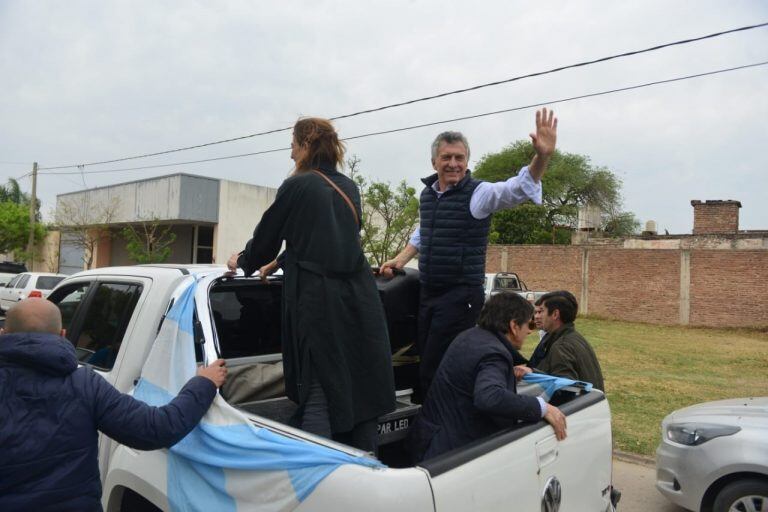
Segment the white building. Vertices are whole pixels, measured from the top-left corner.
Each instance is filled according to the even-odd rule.
[[[101,237],[93,250],[93,267],[133,264],[126,248],[126,242],[120,233],[128,225],[152,221],[164,226],[171,226],[176,238],[171,247],[170,263],[225,263],[232,252],[242,250],[264,212],[274,200],[277,190],[272,188],[181,173],[57,195],[57,212],[66,207],[81,219],[89,219],[95,224],[106,223],[111,236]],[[59,270],[64,273],[73,273],[84,269],[85,249],[62,229],[59,257]]]

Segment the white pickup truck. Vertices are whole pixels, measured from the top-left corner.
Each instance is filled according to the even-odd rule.
[[[522,424],[414,466],[408,454],[407,431],[419,407],[408,400],[414,371],[400,361],[395,368],[398,409],[379,420],[380,449],[378,459],[387,466],[383,469],[344,464],[327,476],[295,510],[438,511],[525,511],[600,512],[613,510],[611,478],[612,438],[609,406],[602,391],[560,390],[552,399],[567,416],[568,439],[558,443],[548,423]],[[280,374],[280,306],[282,282],[278,276],[265,283],[255,278],[227,277],[223,267],[205,266],[146,265],[130,267],[103,268],[79,273],[64,280],[49,297],[62,311],[64,325],[82,363],[93,367],[118,389],[126,393],[135,386],[164,317],[193,273],[200,277],[195,305],[195,343],[197,360],[202,363],[224,357],[230,370],[230,387],[222,390],[223,399],[246,414],[253,424],[302,442],[319,444],[358,457],[373,457],[354,448],[306,433],[284,423],[293,406],[283,395],[279,382],[268,382],[249,396],[247,386],[237,385],[238,371],[248,367],[274,368],[269,374]],[[167,492],[167,450],[137,451],[100,436],[99,461],[103,487],[103,504],[105,511],[170,510]],[[380,284],[395,353],[414,332],[415,313],[402,305],[416,303],[392,298],[391,289],[400,278],[411,295],[418,285],[412,273]]]
[[[516,273],[506,272],[493,273],[485,274],[484,283],[485,296],[486,300],[497,293],[506,292],[512,292],[518,294],[530,302],[533,303],[546,293],[545,291],[539,291],[529,290],[524,282],[519,277]]]

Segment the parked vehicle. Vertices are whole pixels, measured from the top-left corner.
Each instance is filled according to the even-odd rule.
[[[18,275],[19,274],[9,273],[1,273],[0,271],[0,288],[5,287],[12,279]]]
[[[0,273],[8,273],[16,275],[23,272],[27,272],[28,269],[26,268],[25,264],[21,263],[11,262],[6,261],[4,262],[0,262]]]
[[[662,439],[656,453],[657,477],[656,488],[669,500],[689,510],[707,512],[739,512],[768,510],[768,397],[756,397],[708,402],[684,408],[669,414],[662,422]]]
[[[23,272],[14,277],[7,283],[5,287],[0,287],[0,311],[6,311],[18,301],[31,297],[36,297],[47,298],[53,288],[67,276],[63,274],[44,273],[36,272]]]
[[[21,272],[27,272],[26,266],[22,263],[9,262],[5,261],[6,262],[0,262],[0,288],[3,287]]]
[[[387,468],[374,468],[345,464],[329,474],[295,510],[440,511],[493,510],[557,510],[569,512],[616,510],[611,502],[611,470],[612,448],[609,406],[603,393],[573,387],[558,391],[551,400],[568,416],[568,439],[558,443],[548,423],[521,424],[414,466],[410,461],[406,435],[420,406],[409,401],[417,372],[396,370],[397,409],[379,419],[379,459]],[[100,268],[75,274],[62,281],[48,298],[61,308],[65,329],[83,364],[91,367],[124,393],[133,389],[166,313],[190,283],[190,272],[197,276],[194,337],[197,362],[205,363],[224,357],[231,374],[227,385],[237,388],[237,374],[258,367],[260,375],[281,376],[280,313],[282,277],[273,275],[268,281],[228,275],[223,267],[205,266],[144,265],[133,267]],[[102,436],[99,445],[99,461],[103,487],[103,507],[107,512],[121,510],[169,510],[167,480],[168,450],[135,451]],[[287,425],[286,420],[295,407],[272,381],[236,393],[226,386],[219,392],[228,403],[245,413],[253,424],[280,435],[359,457],[374,456]],[[405,275],[378,282],[388,316],[393,352],[408,345],[415,330],[415,311],[401,305],[418,303],[397,295],[418,293],[417,273],[408,269]],[[168,369],[178,363],[169,356]]]
[[[485,275],[484,286],[486,300],[496,293],[505,292],[513,292],[522,296],[527,300],[532,303],[547,292],[543,291],[533,291],[528,289],[524,282],[520,279],[516,273],[501,272],[496,274],[488,273]]]

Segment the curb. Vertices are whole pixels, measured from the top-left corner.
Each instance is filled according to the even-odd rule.
[[[613,450],[613,457],[624,462],[632,463],[646,466],[655,467],[655,459],[651,457],[636,454],[617,450]]]

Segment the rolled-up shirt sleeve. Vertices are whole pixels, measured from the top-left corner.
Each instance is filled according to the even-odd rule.
[[[418,225],[412,234],[409,241],[409,244],[413,246],[418,250],[420,249],[420,227],[419,229]]]
[[[507,180],[495,183],[483,182],[476,187],[470,201],[470,213],[477,219],[483,219],[495,212],[502,209],[511,208],[530,199],[536,204],[542,204],[542,189],[541,182],[535,182],[529,173],[527,165],[520,170],[519,175],[511,177]]]

